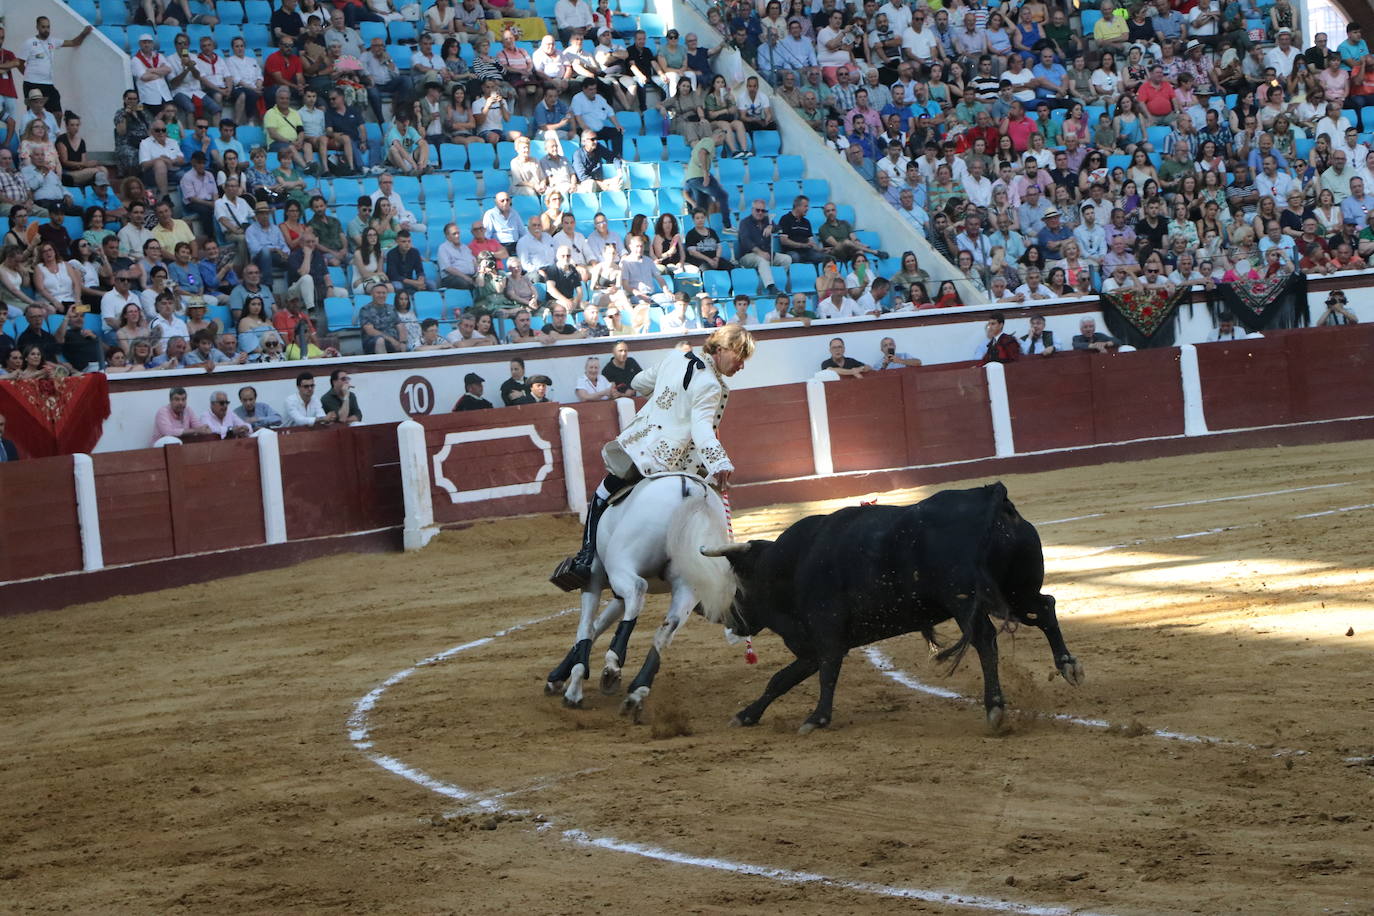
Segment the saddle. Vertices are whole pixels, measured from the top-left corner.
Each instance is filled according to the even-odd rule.
[[[664,472],[658,472],[642,477],[612,493],[607,501],[607,507],[613,506],[623,501],[633,490],[640,483],[646,480],[675,477],[681,479],[683,496],[687,496],[689,484],[696,484],[704,488],[719,489],[709,484],[700,476],[682,471],[668,471]]]

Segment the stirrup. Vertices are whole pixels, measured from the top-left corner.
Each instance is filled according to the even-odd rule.
[[[589,584],[591,575],[590,564],[580,563],[580,554],[567,557],[558,566],[549,581],[562,590],[566,592],[578,591],[583,589]]]

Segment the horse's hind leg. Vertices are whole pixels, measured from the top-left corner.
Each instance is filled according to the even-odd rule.
[[[621,708],[622,714],[633,714],[636,723],[640,720],[644,702],[648,695],[661,663],[661,657],[677,631],[685,622],[697,603],[696,595],[684,584],[674,583],[669,610],[664,622],[655,633],[653,643],[639,672],[629,686],[626,697]],[[641,608],[643,599],[642,593],[639,598]]]

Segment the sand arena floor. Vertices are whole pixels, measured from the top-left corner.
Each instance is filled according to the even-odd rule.
[[[1017,507],[1040,528],[1066,639],[1088,671],[1079,691],[1055,676],[1043,638],[1030,630],[1001,637],[1003,684],[1016,715],[1007,735],[987,735],[981,708],[911,690],[913,680],[977,696],[981,684],[973,654],[955,676],[943,679],[914,635],[851,654],[841,678],[833,727],[803,738],[794,732],[815,701],[814,680],[776,703],[758,729],[726,728],[730,718],[789,657],[774,636],[760,638],[755,668],[698,618],[672,644],[642,726],[616,715],[617,700],[590,690],[587,710],[568,710],[540,693],[544,674],[569,646],[575,618],[563,615],[472,646],[467,644],[571,606],[544,578],[576,534],[572,520],[520,519],[447,533],[419,555],[341,556],[288,569],[0,621],[0,910],[165,913],[311,912],[526,913],[648,912],[825,914],[870,912],[1317,913],[1374,913],[1374,767],[1351,759],[1374,756],[1374,475],[1369,443],[1225,453],[1005,478]],[[765,536],[801,516],[841,505],[814,503],[741,513],[736,536]],[[630,648],[633,675],[665,605],[654,598]],[[1036,711],[1106,721],[1112,729],[1035,716]],[[1156,729],[1222,741],[1158,737]],[[923,494],[880,494],[894,504]]]

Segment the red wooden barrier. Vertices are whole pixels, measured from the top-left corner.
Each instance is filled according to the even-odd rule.
[[[1167,348],[1126,353],[1091,355],[1092,376],[1094,442],[1100,444],[1128,441],[1140,438],[1179,435],[1184,433],[1182,384],[1178,349]],[[1022,450],[1018,437],[1018,451]]]
[[[432,494],[436,521],[440,524],[476,518],[565,511],[567,504],[556,404],[546,404],[487,411],[475,411],[420,418],[425,429],[433,483]],[[548,451],[525,431],[501,435],[500,430],[532,425],[535,436],[547,443]],[[464,434],[475,434],[481,438],[463,440]],[[519,487],[531,492],[501,491]],[[440,455],[437,470],[433,460]]]
[[[907,465],[931,464],[992,456],[994,452],[991,418],[984,371],[973,363],[955,367],[936,367],[900,370],[903,387],[904,415],[906,419]]]
[[[1292,416],[1297,420],[1314,420],[1374,414],[1374,325],[1362,324],[1351,327],[1318,328],[1284,334],[1282,340],[1286,352],[1289,372],[1287,380]]]
[[[164,448],[171,501],[173,528],[177,555],[259,544],[265,540],[257,444],[252,439],[231,439]]]
[[[72,457],[67,455],[0,464],[0,581],[27,578],[82,569],[80,533],[77,519]]]
[[[328,427],[330,428],[289,430],[281,434],[279,441],[282,471],[282,481],[288,539],[296,539],[339,534],[368,527],[363,516],[358,464],[352,460],[354,453],[354,427]]]
[[[172,523],[171,504],[164,448],[149,448],[122,452],[96,453],[93,458],[104,559],[108,566],[174,556],[177,552]]]
[[[1288,383],[1289,376],[1287,350],[1281,338],[1199,344],[1197,348],[1205,414],[1208,427],[1213,430],[1245,428],[1289,423],[1293,421]]]
[[[907,414],[904,403],[904,388],[901,376],[910,370],[888,370],[869,374],[862,378],[844,377],[824,385],[831,441],[831,454],[835,471],[842,472],[905,466],[907,462],[907,441],[902,428]]]
[[[1004,365],[1015,447],[1018,452],[1030,452],[1056,448],[1078,447],[1095,444],[1093,384],[1093,360],[1085,353],[1070,352],[1047,357],[1029,357]]]
[[[581,439],[581,451],[589,499],[607,472],[600,452],[605,443],[617,436],[620,430],[616,402],[603,401],[564,405],[573,407],[578,413]],[[634,404],[637,410],[645,402],[641,399],[635,399]]]
[[[732,391],[719,434],[721,440],[738,471],[735,482],[742,483],[783,479],[814,474],[805,383]]]
[[[1128,441],[1148,437],[1183,434],[1182,391],[1177,349],[1168,349],[1106,354],[1069,351],[1046,358],[1024,358],[1005,366],[1014,442],[1018,453]]]

